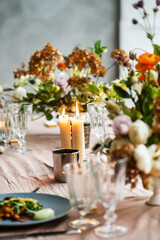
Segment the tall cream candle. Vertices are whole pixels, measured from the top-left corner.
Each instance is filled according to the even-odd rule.
[[[71,118],[72,126],[72,144],[73,148],[79,150],[80,152],[80,156],[79,161],[82,162],[85,158],[85,148],[84,131],[84,120],[85,120],[84,116],[75,116],[77,117],[73,117]]]
[[[61,148],[71,149],[71,133],[70,118],[66,115],[61,115],[63,116],[59,116],[59,120],[60,132],[61,144]]]

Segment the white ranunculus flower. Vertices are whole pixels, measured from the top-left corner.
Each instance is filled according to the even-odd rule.
[[[158,72],[153,70],[150,70],[150,80],[154,80],[157,81],[158,79]]]
[[[151,171],[152,167],[152,162],[150,154],[147,148],[144,144],[139,144],[135,149],[134,153],[134,157],[136,161],[138,169],[141,171],[142,171],[147,174]]]
[[[140,82],[135,82],[132,86],[135,91],[140,95],[142,91],[143,85],[143,83],[139,81]]]
[[[17,87],[19,88],[16,88],[13,94],[13,98],[17,99],[18,100],[23,100],[23,98],[27,96],[26,93],[26,92],[25,88],[21,87]]]
[[[3,91],[3,89],[1,85],[0,86],[0,95]]]
[[[142,82],[138,80],[136,76],[133,76],[132,79],[132,88],[140,95],[142,91],[143,83]]]
[[[151,134],[151,130],[149,126],[144,122],[141,120],[136,120],[135,122],[131,124],[129,131],[129,135],[130,139],[133,144],[146,144],[148,138]]]

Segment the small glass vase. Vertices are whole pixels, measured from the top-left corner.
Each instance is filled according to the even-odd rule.
[[[153,187],[153,194],[146,202],[147,205],[158,206],[160,206],[160,176],[156,176],[154,177],[153,178],[153,182],[154,180]]]

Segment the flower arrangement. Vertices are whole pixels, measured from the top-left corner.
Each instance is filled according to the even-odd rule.
[[[140,175],[145,188],[149,188],[153,181],[153,176],[160,176],[160,46],[154,43],[155,29],[154,25],[152,30],[149,20],[149,15],[146,11],[144,1],[139,1],[132,6],[141,13],[144,24],[140,23],[135,19],[132,20],[133,24],[139,24],[145,32],[148,39],[150,40],[153,47],[153,52],[149,53],[143,50],[143,53],[138,56],[135,51],[131,51],[128,55],[123,49],[117,49],[113,50],[111,56],[119,66],[126,70],[127,74],[126,77],[115,80],[108,89],[109,93],[106,99],[106,106],[110,114],[110,116],[113,120],[113,129],[115,133],[115,138],[109,141],[108,138],[103,145],[98,148],[103,152],[107,150],[110,152],[111,159],[114,159],[124,155],[128,157],[127,180],[133,188],[136,186],[138,174]],[[158,11],[158,6],[160,5],[160,1],[156,1],[156,7],[153,9],[154,19]],[[92,150],[97,151],[96,146]],[[126,99],[130,101],[129,106]]]
[[[96,41],[94,48],[86,49],[74,49],[72,53],[65,57],[63,57],[59,50],[55,50],[48,42],[42,50],[38,50],[33,53],[28,64],[28,68],[26,71],[24,63],[21,63],[21,68],[14,70],[14,77],[18,79],[18,81],[14,83],[15,90],[13,94],[13,101],[25,101],[33,104],[33,108],[37,113],[42,112],[49,121],[52,117],[52,111],[61,111],[62,107],[65,107],[67,112],[75,112],[75,104],[77,100],[82,112],[87,110],[86,104],[93,101],[100,101],[101,97],[106,98],[104,84],[101,83],[96,87],[99,78],[104,77],[107,71],[103,64],[101,59],[103,54],[107,49],[105,46],[101,47],[101,41]]]

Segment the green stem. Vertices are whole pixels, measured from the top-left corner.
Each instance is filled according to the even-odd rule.
[[[114,62],[114,63],[110,65],[107,69],[107,71],[113,67],[115,64],[116,66],[116,62]]]
[[[142,51],[146,53],[147,51],[143,49],[139,48],[135,48],[131,51],[138,50]]]
[[[136,107],[136,103],[132,93],[131,88],[129,88],[130,93],[131,97],[132,100]]]
[[[142,18],[143,19],[144,19],[144,23],[145,27],[143,25],[139,24],[143,29],[145,32],[148,32],[148,28],[147,24],[145,20],[143,17],[144,17],[141,11],[138,9],[139,12]],[[145,11],[145,10],[144,9],[144,11]]]

